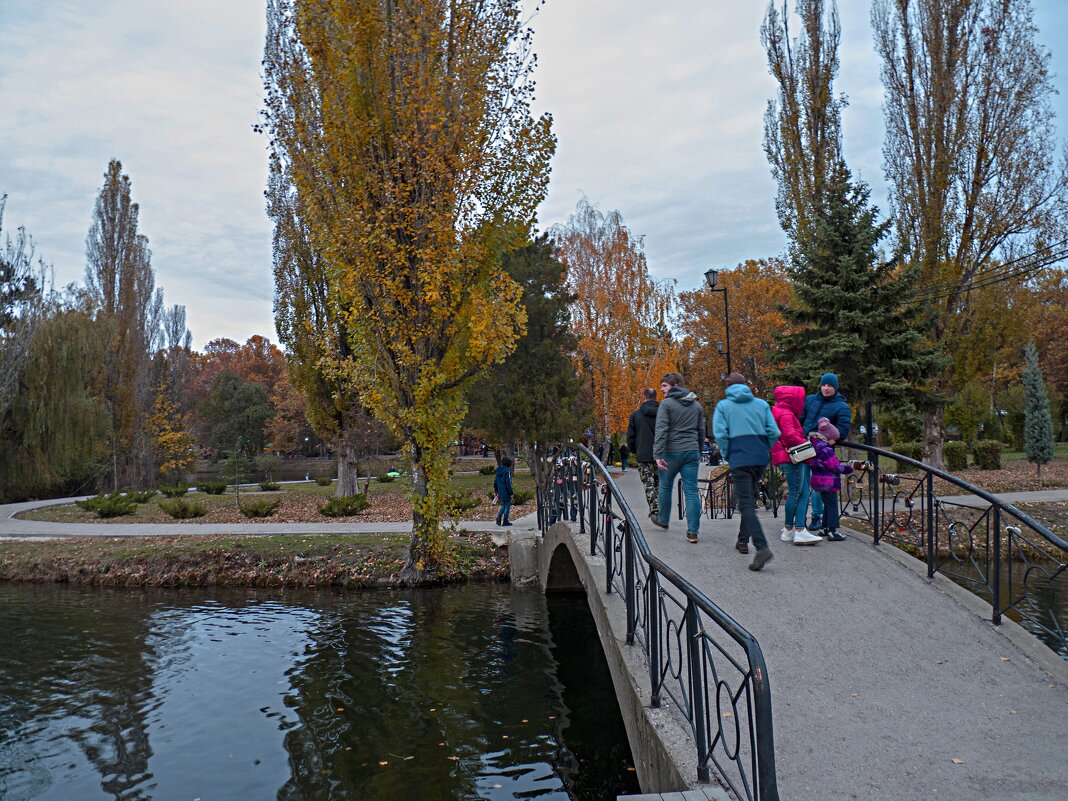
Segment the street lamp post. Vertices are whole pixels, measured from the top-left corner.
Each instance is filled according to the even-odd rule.
[[[705,272],[705,281],[708,288],[711,292],[723,292],[725,329],[726,341],[726,365],[728,375],[732,372],[730,345],[729,316],[728,307],[727,286],[717,287],[718,270],[714,269],[710,269]]]

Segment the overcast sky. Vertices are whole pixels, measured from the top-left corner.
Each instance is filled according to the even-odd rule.
[[[262,197],[266,174],[265,140],[251,131],[262,101],[260,70],[264,30],[264,0],[0,0],[0,194],[8,194],[5,232],[24,224],[37,242],[38,253],[55,266],[57,285],[83,281],[86,234],[107,161],[118,157],[129,175],[166,304],[185,304],[195,347],[222,335],[241,341],[256,333],[276,339],[273,325],[270,232]],[[632,232],[643,237],[651,271],[659,279],[675,279],[680,290],[696,287],[707,267],[731,267],[742,259],[778,255],[786,244],[773,210],[774,188],[762,149],[763,113],[774,89],[758,39],[766,3],[762,0],[549,0],[532,22],[539,59],[537,109],[552,112],[559,141],[550,191],[539,215],[541,228],[565,221],[583,195],[605,211],[618,208]],[[881,91],[869,20],[870,0],[840,0],[842,43],[838,90],[850,97],[843,124],[847,159],[854,172],[872,185],[874,200],[883,208]],[[1059,136],[1068,134],[1068,0],[1034,0],[1041,41],[1053,51]]]

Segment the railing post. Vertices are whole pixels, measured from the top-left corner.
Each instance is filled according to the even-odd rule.
[[[926,506],[925,515],[927,540],[926,544],[927,558],[927,572],[928,578],[932,578],[935,571],[935,558],[936,554],[934,525],[935,521],[934,508],[933,477],[933,473],[927,471],[925,483],[925,500]]]
[[[872,504],[873,536],[873,541],[875,545],[879,544],[881,531],[882,503],[880,488],[879,473],[879,457],[878,453],[869,453],[872,463],[872,470],[869,480],[871,492]]]
[[[577,461],[576,468],[577,473],[576,478],[576,489],[580,527],[580,533],[586,533],[585,503],[585,499],[582,487],[582,477],[583,473],[582,464],[582,456],[579,452],[576,457]],[[591,468],[591,476],[592,474],[592,466]]]
[[[597,491],[596,472],[593,463],[591,462],[589,497],[589,505],[588,509],[589,515],[590,543],[590,556],[596,556],[597,536]]]
[[[687,604],[686,615],[686,634],[690,679],[689,683],[690,696],[698,758],[697,774],[699,782],[708,782],[710,778],[707,750],[707,736],[703,690],[704,689],[701,632],[697,609],[692,601]]]
[[[648,661],[650,673],[650,706],[657,709],[660,705],[660,659],[659,576],[655,569],[650,567],[649,580],[645,588],[647,599],[646,619],[648,624]]]
[[[604,528],[603,532],[606,574],[606,594],[613,594],[612,579],[614,569],[615,539],[614,527],[612,523],[611,506],[612,496],[606,486],[604,505]]]
[[[635,555],[636,550],[633,546],[632,532],[629,522],[625,521],[622,537],[625,563],[624,570],[625,604],[627,619],[626,644],[631,646],[634,642],[635,625],[637,620],[635,574],[636,574]]]
[[[993,544],[992,610],[992,621],[994,625],[1000,625],[1002,616],[1000,604],[1001,598],[1001,518],[1000,507],[993,505],[993,523],[994,527]]]

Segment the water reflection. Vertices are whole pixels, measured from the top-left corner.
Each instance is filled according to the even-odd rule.
[[[251,798],[308,799],[602,798],[638,790],[605,663],[583,598],[546,600],[538,594],[515,593],[506,585],[477,585],[443,590],[364,594],[135,592],[32,586],[0,586],[0,797],[7,799],[88,799]]]

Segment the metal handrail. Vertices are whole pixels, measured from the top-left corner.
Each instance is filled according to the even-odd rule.
[[[605,592],[622,594],[626,610],[626,644],[640,644],[649,665],[650,705],[657,708],[666,697],[687,720],[697,748],[699,781],[710,781],[712,767],[737,797],[762,801],[778,801],[770,686],[764,657],[756,639],[713,601],[663,561],[653,555],[633,513],[604,464],[585,445],[571,444],[568,449],[577,453],[584,494],[588,495],[584,515],[580,515],[580,530],[589,530],[592,554],[602,553],[605,561]],[[737,659],[724,643],[712,636],[715,629],[725,632],[736,647]],[[734,687],[727,679],[726,672],[733,669],[739,674]],[[551,516],[547,513],[538,517],[547,523]],[[744,716],[746,739],[741,736]]]
[[[842,516],[868,520],[876,546],[885,538],[921,552],[930,578],[939,571],[989,595],[993,624],[1000,625],[1004,613],[1011,611],[1068,659],[1068,621],[1061,621],[1057,600],[1058,585],[1068,574],[1068,542],[1040,522],[994,494],[944,470],[876,446],[844,441],[837,445],[869,454],[867,508],[858,497],[840,497]],[[987,508],[978,510],[935,493],[934,477],[987,502]],[[879,472],[880,457],[923,471],[919,477]]]

